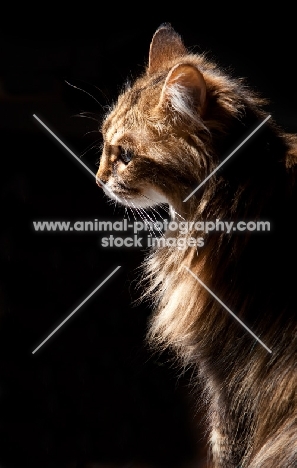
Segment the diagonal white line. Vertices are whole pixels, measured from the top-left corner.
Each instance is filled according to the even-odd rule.
[[[67,150],[91,175],[96,178],[96,174],[91,171],[80,159],[80,158],[75,155],[67,146],[64,142],[57,137],[54,132],[47,127],[42,121],[42,120],[38,118],[34,113],[33,116],[50,134]]]
[[[220,299],[202,282],[188,267],[184,266],[184,267],[202,286],[220,303],[242,326],[261,344],[269,353],[273,353],[272,352],[255,334],[237,317]]]
[[[107,185],[103,183],[101,179],[97,178],[96,174],[91,171],[77,156],[73,153],[61,139],[57,137],[53,131],[49,129],[49,127],[42,122],[42,120],[34,114],[33,113],[33,117],[51,134],[68,152],[86,169],[96,180],[98,180],[103,187],[120,203],[121,203],[120,199],[117,197]]]
[[[252,131],[249,136],[244,139],[224,160],[218,165],[216,169],[209,174],[200,184],[200,185],[193,190],[183,201],[184,202],[188,201],[197,190],[203,186],[206,182],[208,180],[229,160],[253,135],[271,118],[271,114],[269,116],[265,118],[263,122],[259,125],[258,124],[257,128]]]
[[[68,315],[64,321],[57,327],[55,329],[38,347],[33,350],[32,355],[46,342],[71,318],[82,306],[84,304],[88,301],[88,299],[96,293],[121,267],[122,266],[118,266],[118,267],[114,269],[112,273],[106,277],[104,281],[103,281],[94,289],[92,293],[87,296],[72,313]]]
[[[189,267],[184,266],[187,270],[209,293],[232,315],[269,353],[273,353],[244,323],[211,291],[189,268]],[[215,169],[185,200],[182,201],[185,202],[216,172],[222,167],[225,162],[233,156],[238,149],[246,143],[262,125],[264,125],[271,115],[269,115],[239,146]],[[101,287],[120,267],[119,265],[87,298],[51,333],[32,353],[33,354],[52,336],[57,330],[61,328],[72,315]],[[68,148],[66,144],[55,135],[53,131],[48,128],[34,113],[33,116],[61,145],[97,180],[97,176]],[[101,184],[111,193],[112,193],[110,189],[99,179],[100,184]]]

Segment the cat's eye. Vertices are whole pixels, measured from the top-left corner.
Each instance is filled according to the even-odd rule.
[[[119,156],[122,161],[126,164],[127,164],[131,161],[133,157],[133,153],[129,150],[121,147],[119,147]]]

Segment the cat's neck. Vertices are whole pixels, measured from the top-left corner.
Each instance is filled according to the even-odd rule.
[[[188,272],[185,267],[189,268],[196,275],[214,292],[219,291],[221,295],[221,300],[227,302],[229,307],[244,317],[248,315],[251,323],[255,322],[259,334],[266,332],[273,344],[277,338],[275,334],[270,336],[266,321],[278,316],[278,305],[274,299],[274,291],[282,292],[289,302],[292,298],[293,285],[274,274],[274,260],[280,269],[285,269],[287,258],[291,256],[296,261],[296,251],[287,246],[295,244],[294,240],[290,241],[290,232],[294,233],[294,218],[292,214],[293,196],[293,178],[286,168],[286,156],[290,146],[286,138],[277,132],[271,124],[262,128],[233,158],[186,203],[181,201],[171,207],[172,218],[176,219],[175,211],[187,222],[208,221],[214,222],[218,220],[231,222],[250,221],[269,221],[272,227],[270,233],[232,232],[223,231],[215,232],[197,232],[194,227],[186,236],[196,238],[202,235],[204,239],[204,246],[200,249],[191,246],[184,250],[175,249],[171,246],[155,250],[147,261],[147,272],[151,282],[148,294],[153,293],[156,301],[160,304],[150,332],[160,341],[177,348],[186,359],[195,360],[198,355],[208,360],[215,352],[219,363],[222,355],[222,347],[227,346],[220,340],[227,330],[235,326],[225,317],[219,327],[218,320],[222,312],[221,308],[206,291]],[[241,329],[240,334],[249,347],[253,345],[250,339]],[[238,332],[236,325],[233,331],[235,337]],[[265,302],[265,297],[270,297],[269,304]],[[232,346],[227,353],[235,352]],[[276,249],[276,245],[281,245],[282,249]],[[286,234],[282,227],[286,224]],[[216,344],[212,350],[212,343]],[[261,308],[267,312],[261,312]]]
[[[192,181],[189,174],[189,185],[179,198],[174,199],[171,214],[175,211],[189,221],[201,218],[210,218],[217,217],[231,219],[235,212],[237,217],[258,217],[267,215],[269,205],[274,206],[274,214],[280,197],[286,197],[291,189],[292,183],[286,171],[286,158],[290,148],[289,139],[279,133],[278,129],[268,121],[254,133],[252,132],[264,121],[259,119],[259,115],[253,113],[240,121],[233,119],[223,138],[221,134],[214,135],[212,142],[212,158],[215,162],[207,174],[200,180]],[[195,191],[199,185],[199,190]],[[192,196],[188,197],[193,192]]]

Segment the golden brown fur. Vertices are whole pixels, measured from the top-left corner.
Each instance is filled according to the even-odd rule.
[[[295,136],[285,134],[270,120],[214,175],[186,203],[182,202],[266,116],[263,101],[249,90],[241,80],[232,79],[201,55],[188,54],[179,36],[169,25],[163,25],[156,31],[151,44],[149,62],[144,74],[123,92],[103,123],[104,148],[97,177],[106,193],[129,207],[144,208],[167,202],[172,211],[188,221],[225,220],[229,221],[270,220],[272,228],[269,233],[204,233],[205,246],[198,251],[191,246],[185,250],[168,247],[153,250],[145,264],[146,294],[156,306],[148,336],[155,345],[174,348],[184,363],[196,366],[205,385],[205,394],[209,407],[208,417],[212,466],[219,468],[272,468],[297,466],[297,366],[297,313],[295,289],[296,279],[296,186],[297,140]],[[200,278],[271,350],[271,354],[258,342],[190,275],[185,266]],[[131,156],[129,161],[123,162],[123,152]],[[192,231],[186,235],[197,237],[197,232]],[[179,233],[167,232],[171,238]]]

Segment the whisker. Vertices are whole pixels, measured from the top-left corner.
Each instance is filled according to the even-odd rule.
[[[151,223],[149,223],[146,219],[145,221],[149,228],[149,232],[152,238],[152,233],[151,235],[152,231],[155,237],[156,237],[154,226],[155,225],[154,221],[150,218],[148,213],[147,212],[144,208],[141,208],[142,213],[148,217],[150,219]]]
[[[70,86],[86,94],[90,97],[104,110],[104,107],[92,94],[85,90],[79,87],[72,84],[66,80],[65,79],[65,83]]]
[[[153,214],[155,213],[159,216],[162,221],[164,221],[164,218],[155,207],[153,207],[149,208],[153,211],[152,215],[152,217],[153,215],[156,220],[156,222],[158,221],[155,215]]]
[[[149,227],[150,234],[152,230],[154,233],[154,229],[151,229],[151,225],[150,225],[145,217],[145,215],[148,216],[148,215],[144,209],[142,208],[138,208],[132,203],[134,207],[138,214],[145,224],[145,225]]]
[[[81,158],[85,156],[87,152],[93,149],[96,149],[97,147],[97,151],[98,153],[101,149],[102,151],[102,143],[99,139],[94,142],[93,142],[85,148],[85,149],[81,154],[80,156]]]
[[[86,118],[90,120],[93,120],[97,122],[98,124],[98,116],[97,116],[94,114],[90,112],[85,112],[83,111],[79,113],[74,115],[75,117]]]
[[[133,209],[130,207],[131,211],[136,222],[137,222],[137,220]],[[135,209],[135,206],[132,201],[131,203],[134,207]]]
[[[147,221],[145,219],[139,210],[139,207],[138,209],[132,201],[131,203],[133,206],[135,210],[141,219],[145,222]]]
[[[162,231],[157,227],[156,228],[156,223],[157,221],[155,217],[155,221],[151,218],[147,212],[145,212],[147,216],[152,223],[153,225],[156,229],[153,229],[154,232],[155,230],[158,231],[161,236],[163,236],[164,235]]]
[[[181,218],[182,220],[186,221],[186,219],[173,209],[172,209],[174,213],[175,214]]]
[[[162,216],[154,206],[149,206],[151,207],[146,208],[154,212],[160,216],[160,217],[163,221],[163,217]],[[143,194],[140,195],[144,198],[145,198],[150,201],[154,201],[152,199]],[[158,220],[155,217],[156,221]]]
[[[126,214],[128,219],[130,222],[129,212],[128,211],[128,207],[126,206],[125,205],[124,218]]]
[[[169,214],[169,209],[168,204],[164,203],[160,203],[158,206],[160,207]],[[172,209],[176,215],[178,215],[181,219],[185,220],[186,219],[182,216],[176,211],[172,208]],[[160,213],[156,211],[156,210],[154,206],[150,206],[150,209],[153,210],[158,213],[161,218],[164,219]],[[153,200],[149,197],[145,195],[142,195],[142,197],[146,198],[148,200],[153,202]]]

